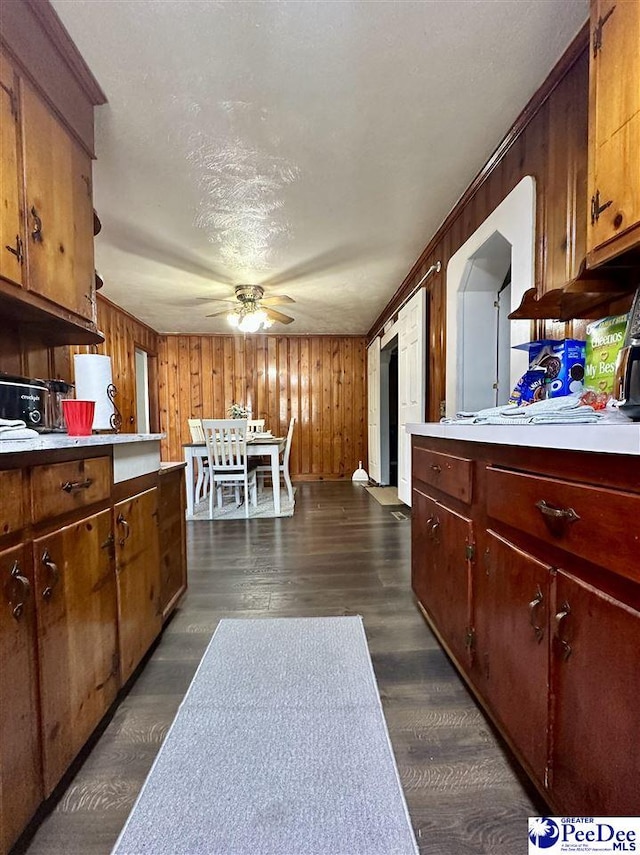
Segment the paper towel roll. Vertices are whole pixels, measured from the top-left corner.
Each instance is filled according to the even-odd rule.
[[[75,387],[76,398],[96,401],[93,425],[93,430],[107,430],[112,429],[111,418],[114,412],[114,407],[107,394],[107,389],[112,383],[111,357],[98,354],[74,354]]]

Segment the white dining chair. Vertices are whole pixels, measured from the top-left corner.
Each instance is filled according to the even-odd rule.
[[[200,502],[208,493],[210,489],[210,472],[208,459],[204,459],[200,456],[197,460],[197,476],[194,497],[196,503]],[[192,443],[205,443],[205,437],[200,418],[191,418],[187,420]]]
[[[249,434],[256,433],[263,433],[265,429],[265,419],[247,419],[247,430]]]
[[[289,471],[289,463],[292,440],[296,417],[291,417],[289,424],[282,460],[279,466],[279,474],[283,477],[287,490],[290,501],[293,501],[293,489]],[[259,465],[257,468],[260,478],[261,488],[264,488],[264,475],[272,473],[271,465]]]
[[[245,517],[249,518],[249,489],[251,488],[252,505],[257,506],[257,488],[256,467],[249,464],[246,451],[247,431],[246,419],[202,419],[201,424],[204,435],[211,478],[211,489],[209,495],[209,509],[210,519],[214,518],[214,490],[217,496],[218,508],[222,507],[223,499],[222,490],[223,484],[244,488]]]

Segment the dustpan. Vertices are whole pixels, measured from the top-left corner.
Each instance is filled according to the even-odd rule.
[[[362,459],[359,462],[359,468],[355,470],[352,476],[352,481],[369,481],[369,477],[367,472],[362,466]]]

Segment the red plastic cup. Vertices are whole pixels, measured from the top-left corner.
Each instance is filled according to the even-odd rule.
[[[86,436],[91,435],[95,409],[95,401],[72,399],[62,399],[63,413],[67,428],[68,435],[73,436]]]

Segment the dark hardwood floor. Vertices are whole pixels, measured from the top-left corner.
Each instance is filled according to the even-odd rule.
[[[393,518],[397,508],[380,506],[362,487],[340,483],[303,484],[298,487],[295,516],[291,519],[188,523],[189,591],[142,670],[87,758],[25,850],[30,855],[99,855],[109,853],[158,750],[219,619],[227,617],[362,615],[398,766],[421,852],[442,855],[518,855],[527,851],[527,816],[539,814],[543,808],[522,784],[505,751],[437,643],[416,606],[410,590],[410,520]]]

